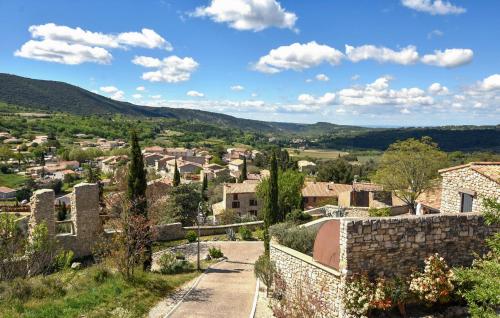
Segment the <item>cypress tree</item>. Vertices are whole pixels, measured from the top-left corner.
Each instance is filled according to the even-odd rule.
[[[243,182],[243,181],[247,180],[247,164],[246,157],[244,157],[243,160],[243,165],[241,173],[239,177],[239,182]]]
[[[180,176],[180,175],[177,164],[176,159],[175,160],[174,170],[173,181],[173,186],[176,187],[181,183]]]
[[[207,197],[206,192],[208,188],[208,179],[206,175],[204,173],[203,175],[202,186],[201,190],[201,194],[204,201],[207,201],[208,198]]]
[[[130,213],[133,215],[141,215],[148,221],[146,192],[147,184],[146,175],[146,171],[144,168],[143,158],[139,144],[138,137],[136,131],[132,129],[131,134],[131,159],[129,167],[127,197],[130,202]],[[147,226],[146,231],[147,231],[148,241],[145,247],[145,258],[143,262],[143,270],[150,270],[152,263],[152,241],[150,238],[151,235],[149,226]]]
[[[278,200],[278,167],[277,163],[276,154],[273,152],[270,165],[270,174],[268,191],[268,199],[264,208],[264,235],[265,253],[269,256],[269,244],[270,240],[269,233],[269,226],[270,226],[280,221],[279,213]]]
[[[147,187],[146,172],[144,168],[143,158],[139,144],[137,133],[134,129],[131,133],[131,161],[129,167],[127,197],[131,203],[131,212],[135,215],[142,215],[147,217],[147,212],[146,189]]]

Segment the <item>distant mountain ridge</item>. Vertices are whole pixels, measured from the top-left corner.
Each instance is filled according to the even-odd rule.
[[[358,129],[358,127],[337,125],[328,123],[304,124],[269,122],[239,118],[228,115],[200,110],[177,108],[141,106],[126,102],[117,101],[64,82],[33,79],[10,74],[0,73],[0,101],[36,110],[42,110],[52,112],[65,112],[80,115],[101,115],[118,114],[134,116],[171,118],[187,120],[198,120],[245,130],[268,132],[276,132],[283,131],[300,133],[311,130],[317,130],[323,132],[345,128]]]
[[[492,126],[455,126],[404,128],[382,128],[339,125],[325,122],[310,124],[270,122],[238,118],[233,116],[200,110],[177,108],[141,106],[126,102],[117,101],[64,82],[33,79],[8,74],[0,73],[0,102],[25,108],[33,111],[62,112],[85,116],[94,115],[108,115],[119,114],[127,116],[150,118],[167,118],[208,123],[221,127],[235,128],[245,131],[257,132],[293,138],[308,137],[309,145],[322,148],[343,149],[359,148],[364,149],[377,149],[384,150],[393,142],[408,138],[419,138],[423,136],[429,136],[435,140],[441,148],[448,151],[459,150],[487,150],[500,151],[500,125]]]

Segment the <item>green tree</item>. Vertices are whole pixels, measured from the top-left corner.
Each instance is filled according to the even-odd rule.
[[[179,186],[181,182],[180,173],[178,169],[177,162],[175,159],[174,166],[173,184],[174,188],[175,187]]]
[[[240,183],[246,180],[247,180],[247,161],[245,156],[243,159],[243,165],[241,173],[239,177],[239,181]]]
[[[353,174],[353,166],[343,159],[335,159],[337,160],[328,161],[324,163],[320,164],[318,169],[317,180],[322,181],[328,182],[332,181],[336,183],[348,184],[352,183],[354,175]]]
[[[132,216],[142,216],[146,221],[148,217],[147,210],[147,203],[146,192],[147,186],[146,171],[144,167],[143,158],[139,144],[137,133],[134,129],[131,132],[131,161],[129,166],[128,177],[127,199],[130,201],[130,212]],[[145,258],[143,264],[143,270],[150,270],[152,263],[152,243],[150,239],[145,245]],[[145,230],[149,231],[149,227]]]
[[[435,186],[438,175],[438,170],[446,165],[447,161],[447,157],[430,138],[423,137],[420,141],[412,138],[392,144],[383,154],[379,164],[379,168],[375,176],[374,180],[384,186],[384,190],[389,191],[394,191],[395,195],[408,205],[413,214],[416,209],[415,205],[416,199],[425,191]]]
[[[168,190],[168,196],[165,208],[165,214],[163,218],[165,223],[178,222],[182,222],[183,225],[188,226],[193,225],[197,215],[198,203],[202,200],[199,188],[196,184],[181,184],[176,187],[173,187]]]
[[[203,174],[202,184],[201,189],[201,195],[203,200],[206,201],[208,200],[207,192],[208,190],[208,179],[206,174]]]
[[[96,167],[97,168],[92,167],[92,164],[88,164],[84,166],[84,174],[86,182],[91,183],[97,183],[101,180],[100,173],[100,169]]]
[[[269,232],[269,227],[276,223],[280,220],[279,216],[278,193],[278,169],[276,155],[274,151],[271,158],[270,167],[270,176],[268,181],[269,185],[265,195],[266,199],[267,198],[264,202],[264,239],[265,249],[266,255],[269,255],[269,245],[270,241]]]
[[[304,175],[296,170],[288,170],[284,171],[279,171],[278,176],[278,202],[279,220],[281,221],[285,219],[289,213],[296,209],[300,209],[302,205],[302,197],[301,193],[304,183]],[[257,189],[257,196],[261,199],[265,207],[269,199],[268,195],[269,191],[270,179],[264,179],[259,185]]]

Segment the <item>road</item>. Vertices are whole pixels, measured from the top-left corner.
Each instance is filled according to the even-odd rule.
[[[256,284],[256,280],[253,271],[253,264],[264,251],[263,242],[217,242],[216,245],[220,247],[227,258],[227,260],[212,267],[202,276],[199,282],[193,290],[188,294],[180,304],[168,317],[175,318],[198,317],[216,317],[220,318],[229,317],[233,318],[242,317],[248,318],[252,308]]]

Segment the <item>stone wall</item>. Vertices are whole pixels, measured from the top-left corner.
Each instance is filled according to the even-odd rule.
[[[49,237],[53,237],[55,234],[55,209],[54,205],[55,195],[54,191],[50,189],[42,189],[34,192],[31,198],[30,203],[30,209],[31,213],[30,218],[28,224],[30,237],[36,225],[40,224],[45,223],[47,227]]]
[[[485,225],[483,215],[468,213],[466,214],[437,214],[431,215],[359,219],[355,220],[343,219],[342,223],[340,244],[345,246],[345,255],[341,255],[341,262],[345,262],[342,267],[349,273],[370,273],[386,276],[399,275],[406,276],[414,269],[422,266],[425,258],[434,253],[438,253],[445,258],[450,266],[469,266],[474,258],[474,252],[481,254],[487,251],[484,242],[485,238],[499,230],[498,226],[494,227]]]
[[[198,230],[197,226],[182,227],[182,223],[173,223],[160,225],[154,227],[155,236],[155,240],[160,241],[167,241],[171,240],[184,239],[188,231],[194,231],[198,234]],[[253,231],[258,228],[263,226],[263,221],[256,221],[252,222],[240,223],[235,224],[212,226],[200,226],[200,232],[201,236],[214,235],[226,234],[228,229],[233,229],[236,234],[241,226],[245,226]]]
[[[274,262],[279,273],[286,283],[288,291],[298,288],[302,288],[305,293],[310,294],[313,288],[316,293],[320,294],[327,303],[329,312],[328,317],[343,317],[342,313],[342,285],[344,280],[341,274],[335,270],[322,265],[316,262],[309,256],[273,242],[270,245],[270,259]]]
[[[460,212],[461,204],[461,193],[463,189],[474,191],[476,194],[473,199],[472,212],[481,212],[483,208],[482,203],[483,197],[500,198],[500,187],[497,183],[468,167],[442,172],[442,178],[441,213],[456,213]]]

